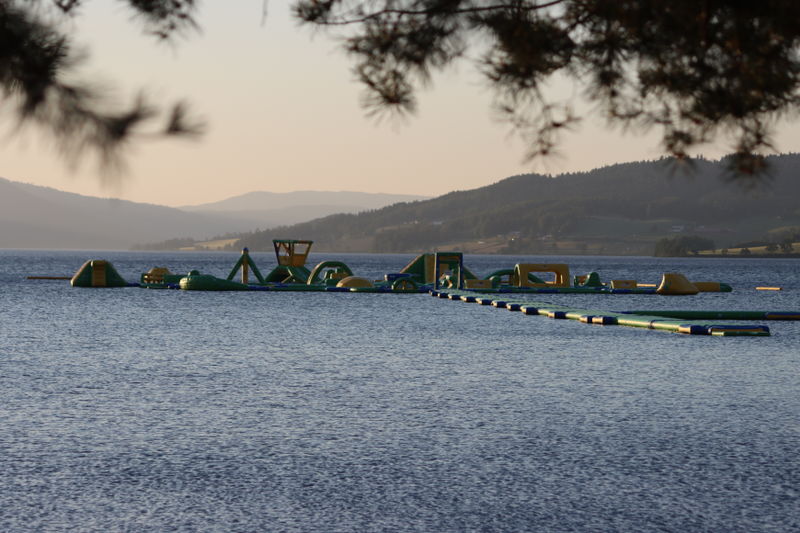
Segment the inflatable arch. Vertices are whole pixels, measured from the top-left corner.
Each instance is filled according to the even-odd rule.
[[[324,282],[328,280],[340,280],[354,275],[352,271],[345,263],[338,261],[323,261],[315,266],[308,278],[307,284],[312,285]],[[324,276],[322,276],[323,272],[327,269]]]
[[[567,288],[571,286],[571,280],[569,272],[569,266],[566,264],[516,264],[514,268],[514,272],[512,280],[513,285],[520,287],[552,287]],[[550,272],[555,275],[554,280],[549,282],[539,283],[530,281],[529,276],[531,272]]]
[[[516,285],[515,278],[515,269],[501,269],[491,273],[486,278],[491,281],[492,286],[496,287],[504,284],[509,285]],[[545,281],[534,275],[532,272],[528,274],[528,282],[545,285]]]

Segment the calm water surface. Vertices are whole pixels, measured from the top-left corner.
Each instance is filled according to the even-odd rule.
[[[769,338],[711,338],[553,320],[417,295],[295,293],[212,293],[134,289],[73,289],[65,282],[24,280],[27,275],[70,275],[88,258],[108,258],[131,282],[152,266],[167,266],[176,273],[194,269],[225,276],[237,254],[0,251],[0,531],[203,531],[392,532],[659,531],[800,532],[800,323],[773,322]],[[786,260],[513,257],[467,256],[466,265],[480,275],[521,262],[570,262],[574,274],[597,270],[602,277],[657,282],[664,271],[680,271],[691,279],[730,282],[735,292],[691,297],[542,295],[542,299],[601,309],[752,309],[800,311],[800,263]],[[343,259],[357,274],[372,277],[401,269],[411,255],[312,255],[310,260]],[[275,263],[268,254],[253,254],[265,274]],[[754,291],[756,285],[782,285],[782,292]]]

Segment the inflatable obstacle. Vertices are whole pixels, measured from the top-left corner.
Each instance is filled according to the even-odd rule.
[[[731,292],[730,285],[717,282],[692,282],[679,273],[664,273],[660,284],[639,283],[630,279],[614,279],[607,283],[602,282],[597,271],[571,278],[569,266],[561,263],[517,263],[513,268],[497,270],[481,279],[465,266],[462,252],[440,252],[420,254],[398,272],[386,274],[383,280],[370,280],[357,275],[342,261],[323,261],[310,270],[306,264],[313,242],[309,240],[273,239],[273,246],[277,264],[267,275],[263,275],[245,247],[227,276],[223,278],[193,270],[186,275],[174,274],[164,267],[155,267],[140,276],[139,286],[149,288],[177,288],[196,291],[238,291],[255,290],[357,292],[424,292],[431,288],[435,290],[442,288],[479,291],[485,293],[499,292],[557,294],[561,293],[693,295],[702,292]],[[111,287],[128,285],[106,260],[90,260],[73,276],[73,285],[81,287]]]
[[[611,311],[596,309],[583,309],[532,300],[537,294],[618,294],[693,295],[702,292],[731,292],[731,286],[723,283],[691,281],[679,273],[665,273],[659,284],[640,283],[632,279],[613,279],[605,284],[596,271],[570,278],[570,270],[566,264],[534,263],[517,263],[514,268],[498,270],[481,279],[464,266],[464,255],[459,252],[439,252],[419,255],[399,272],[387,273],[382,279],[372,280],[355,274],[345,263],[338,261],[323,261],[310,270],[306,266],[312,241],[277,239],[273,241],[277,265],[264,277],[245,247],[227,277],[223,278],[193,270],[185,275],[172,273],[167,267],[154,267],[141,275],[139,284],[128,284],[107,260],[95,259],[85,262],[70,280],[74,287],[117,287],[134,286],[195,291],[305,291],[363,293],[417,293],[426,292],[443,299],[477,304],[560,320],[574,320],[584,324],[625,326],[695,335],[726,336],[767,336],[771,330],[765,325],[736,323],[740,321],[800,320],[800,312],[768,311],[713,311],[651,310]]]
[[[126,287],[129,285],[120,275],[111,263],[105,260],[99,259],[93,259],[85,262],[78,270],[71,279],[70,282],[73,287],[90,287],[97,288]]]
[[[221,278],[194,270],[183,276],[172,277],[165,269],[153,269],[142,276],[142,285],[151,288],[177,288],[190,291],[233,291],[362,292],[412,293],[426,291],[430,286],[416,282],[410,273],[387,274],[383,280],[371,280],[355,275],[348,265],[340,261],[323,261],[310,270],[305,266],[313,241],[304,240],[274,239],[273,244],[277,265],[267,275],[263,275],[245,247],[226,278]]]
[[[255,290],[357,292],[424,292],[431,288],[435,290],[442,288],[479,291],[485,293],[497,292],[559,294],[559,293],[692,295],[701,292],[731,292],[730,285],[717,282],[692,282],[679,273],[664,273],[660,284],[647,284],[628,279],[614,279],[607,283],[602,282],[597,271],[571,278],[568,265],[557,263],[518,263],[513,268],[497,270],[481,279],[464,265],[463,254],[459,252],[440,252],[420,254],[399,272],[386,274],[383,280],[370,280],[357,275],[342,261],[323,261],[310,270],[306,263],[313,242],[306,240],[274,239],[273,244],[277,264],[267,275],[263,275],[245,247],[225,279],[193,270],[185,275],[172,273],[166,267],[154,267],[140,276],[139,286],[149,288],[177,288],[196,291],[238,291]],[[73,277],[73,285],[81,287],[112,287],[128,285],[106,260],[90,260]]]

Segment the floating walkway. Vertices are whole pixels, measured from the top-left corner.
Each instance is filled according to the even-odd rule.
[[[615,312],[611,311],[581,309],[549,303],[529,301],[518,294],[484,294],[469,290],[442,289],[429,291],[434,297],[517,311],[530,315],[540,315],[555,319],[567,319],[579,321],[586,324],[626,326],[667,331],[684,334],[722,336],[770,336],[770,328],[765,325],[721,323],[718,320],[800,320],[800,313],[794,312],[738,311],[666,311],[656,310]]]

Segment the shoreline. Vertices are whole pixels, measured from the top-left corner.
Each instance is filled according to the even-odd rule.
[[[738,259],[800,259],[800,253],[791,253],[787,254],[783,253],[759,254],[752,253],[754,254],[708,254],[677,256],[675,257],[698,258],[720,258],[729,259],[733,258]]]

